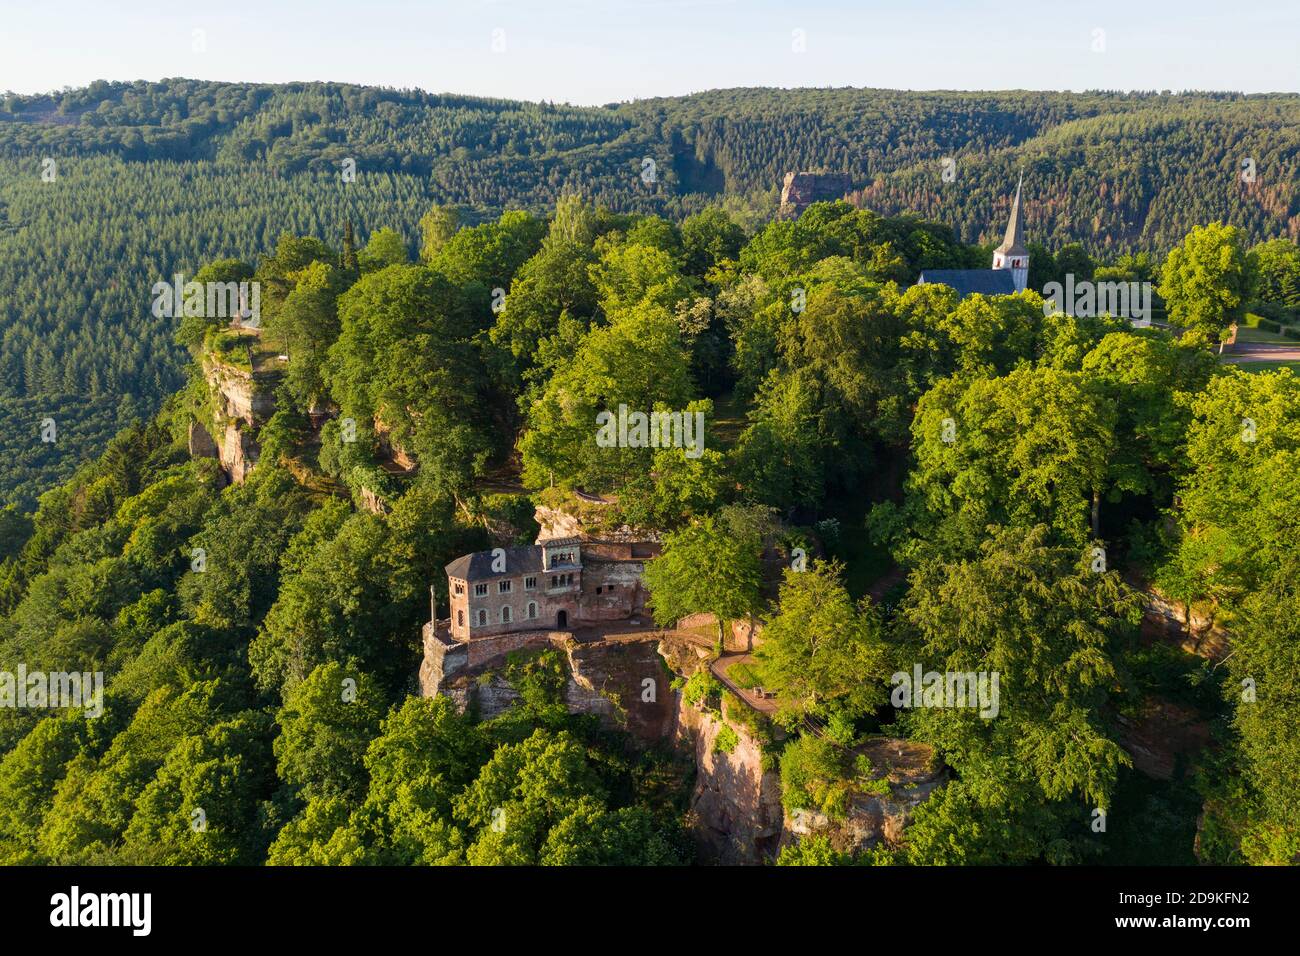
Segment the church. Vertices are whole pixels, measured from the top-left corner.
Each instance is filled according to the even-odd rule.
[[[918,284],[936,283],[950,286],[963,298],[970,294],[1005,295],[1024,291],[1027,286],[1029,255],[1024,239],[1021,217],[1021,189],[1023,181],[1022,176],[1017,187],[1003,243],[994,251],[991,269],[923,270],[918,279]]]

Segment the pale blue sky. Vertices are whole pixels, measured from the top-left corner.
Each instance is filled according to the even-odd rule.
[[[1084,2],[959,0],[773,2],[766,0],[322,0],[303,2],[232,0],[198,4],[174,0],[0,0],[0,90],[35,92],[85,84],[94,79],[127,80],[176,76],[235,81],[331,80],[483,95],[592,104],[734,86],[861,86],[915,89],[1227,89],[1300,92],[1300,3],[1295,0],[1141,0]],[[805,52],[793,50],[795,30],[803,30]],[[205,50],[195,51],[195,30],[202,31]],[[493,52],[494,30],[504,42],[504,50]]]

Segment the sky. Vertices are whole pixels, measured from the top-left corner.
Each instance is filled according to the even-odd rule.
[[[1079,90],[1090,89],[1300,91],[1300,2],[1296,0],[1098,0],[1094,2],[987,0],[810,0],[784,3],[767,0],[228,0],[205,3],[103,0],[0,0],[0,90],[30,93],[85,85],[94,80],[156,80],[167,77],[266,82],[321,80],[588,105],[738,86],[999,90]]]

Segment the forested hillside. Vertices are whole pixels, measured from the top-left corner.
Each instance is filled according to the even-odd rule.
[[[575,193],[617,212],[655,213],[676,221],[709,205],[724,204],[750,232],[774,214],[781,175],[797,168],[846,172],[862,205],[888,216],[916,212],[952,226],[959,242],[987,242],[1000,234],[1013,177],[1024,170],[1028,235],[1052,251],[1077,240],[1099,259],[1137,250],[1160,256],[1196,224],[1220,220],[1239,226],[1249,241],[1296,236],[1300,226],[1300,98],[1289,96],[1015,93],[912,93],[874,90],[729,90],[596,108],[509,102],[332,84],[257,85],[171,80],[160,83],[103,83],[47,96],[7,96],[0,111],[0,345],[0,495],[28,505],[138,413],[150,414],[181,379],[181,354],[172,341],[175,322],[150,315],[150,287],[178,271],[191,275],[208,258],[253,255],[286,231],[339,244],[350,220],[362,241],[380,224],[395,228],[412,250],[420,243],[418,220],[431,203],[462,206],[465,221],[481,221],[514,206],[542,214],[563,194]],[[49,417],[58,425],[60,449],[39,442],[40,421]],[[956,161],[953,182],[940,178],[943,158]],[[1240,180],[1245,158],[1255,161],[1254,183]],[[344,182],[343,161],[355,160],[356,179]]]
[[[825,203],[752,234],[717,208],[682,219],[616,213],[568,195],[542,216],[516,210],[471,226],[445,205],[425,210],[419,256],[379,217],[365,243],[282,234],[247,260],[203,256],[201,277],[261,282],[264,325],[253,333],[207,315],[178,322],[187,376],[159,414],[125,429],[29,515],[0,510],[0,670],[103,672],[104,711],[0,708],[0,861],[21,863],[670,864],[692,861],[686,772],[664,748],[630,748],[623,733],[564,706],[565,662],[554,652],[512,655],[500,675],[519,697],[491,718],[415,695],[422,622],[449,612],[445,563],[468,551],[525,537],[533,503],[575,507],[576,490],[609,501],[604,521],[662,532],[663,552],[644,572],[657,622],[703,612],[764,626],[750,677],[773,694],[772,715],[748,718],[766,766],[779,771],[784,810],[843,818],[851,794],[880,784],[859,748],[885,734],[930,746],[952,775],[917,808],[901,840],[854,854],[815,836],[783,847],[779,863],[908,864],[1286,862],[1297,860],[1297,526],[1300,502],[1300,386],[1290,368],[1252,374],[1223,362],[1211,345],[1254,293],[1281,315],[1300,286],[1300,253],[1290,241],[1251,247],[1244,231],[1212,223],[1189,231],[1159,270],[1160,295],[1186,334],[1047,309],[1037,293],[962,299],[944,285],[906,285],[920,267],[958,267],[987,258],[939,223]],[[999,714],[896,703],[889,682],[917,666],[1002,675]],[[604,446],[593,439],[598,413],[622,406],[703,414],[704,447]],[[234,416],[212,389],[217,375],[242,375],[271,402],[261,415]],[[1143,260],[1100,266],[1076,248],[1037,260],[1041,275],[1151,270]],[[187,449],[202,427],[257,461],[236,483],[209,453]],[[1169,713],[1205,732],[1200,745],[1175,748],[1150,721]],[[1143,610],[1156,592],[1183,611],[1174,635],[1150,630]],[[686,707],[725,697],[703,668],[680,688]],[[809,560],[764,587],[764,559],[799,547]],[[1165,774],[1139,766],[1143,730],[1169,750]],[[1187,650],[1226,632],[1232,653]]]

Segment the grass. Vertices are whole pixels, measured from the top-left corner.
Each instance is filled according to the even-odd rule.
[[[720,450],[727,450],[734,446],[747,424],[745,403],[737,398],[733,392],[714,398],[714,411],[712,419],[712,437],[722,446]]]
[[[1262,317],[1253,313],[1247,313],[1243,323],[1238,325],[1236,341],[1240,343],[1255,344],[1295,344],[1296,340],[1288,338],[1280,334],[1267,331],[1258,327]]]
[[[1239,368],[1247,372],[1265,372],[1288,368],[1300,374],[1300,361],[1294,360],[1282,360],[1278,361],[1252,361],[1236,363],[1232,363],[1232,367]]]

